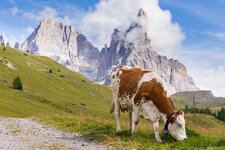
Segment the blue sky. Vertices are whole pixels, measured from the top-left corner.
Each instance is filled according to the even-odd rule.
[[[181,31],[185,38],[182,41],[182,45],[173,50],[172,57],[173,57],[179,60],[186,65],[188,72],[194,79],[197,85],[202,89],[211,89],[218,96],[225,96],[225,16],[225,0],[159,0],[159,5],[162,11],[167,10],[170,12],[173,24],[178,24]],[[87,33],[84,22],[85,18],[91,14],[92,17],[96,13],[102,12],[101,10],[110,0],[100,4],[98,0],[40,0],[7,0],[1,1],[0,8],[0,33],[4,33],[12,43],[17,41],[22,42],[34,29],[44,17],[56,18],[57,19],[68,24],[72,24],[74,28],[83,33]],[[113,7],[107,10],[113,12],[113,10],[117,8]],[[95,41],[92,36],[87,35],[91,40]],[[123,0],[122,5],[130,0]],[[133,7],[130,3],[126,3],[127,6]],[[142,3],[138,0],[136,0],[137,3]],[[101,22],[107,22],[106,19]],[[110,7],[110,3],[106,8]],[[149,0],[152,1],[158,1],[154,0]]]

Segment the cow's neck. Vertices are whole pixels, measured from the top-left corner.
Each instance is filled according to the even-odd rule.
[[[163,106],[161,106],[161,113],[166,114],[167,118],[174,109],[175,111],[175,108],[171,101],[168,97],[161,97],[161,98],[163,101]]]
[[[166,115],[167,118],[174,109],[175,111],[175,108],[170,98],[168,97],[167,96],[163,89],[160,86],[160,89],[157,85],[157,87],[153,89],[157,90],[159,91],[155,91],[153,92],[157,93],[155,97],[155,101],[154,99],[152,99],[154,104],[155,104],[158,109],[160,112],[161,113]]]

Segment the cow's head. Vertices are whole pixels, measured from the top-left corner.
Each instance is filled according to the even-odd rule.
[[[180,141],[185,139],[187,138],[186,133],[185,125],[184,112],[182,111],[178,111],[172,115],[170,119],[170,121],[168,127],[169,132],[175,139]]]

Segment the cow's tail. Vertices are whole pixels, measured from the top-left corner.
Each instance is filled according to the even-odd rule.
[[[114,100],[112,100],[111,108],[110,109],[110,113],[113,113],[114,112],[115,104],[114,105]]]

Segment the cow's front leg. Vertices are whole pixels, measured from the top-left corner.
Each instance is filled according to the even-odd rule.
[[[163,142],[160,137],[159,134],[159,119],[157,119],[157,120],[153,122],[153,126],[155,135],[155,138],[158,143],[162,143]]]
[[[114,113],[115,111],[116,125],[116,133],[120,132],[121,131],[120,120],[120,107],[118,102],[117,101],[113,101],[115,102],[115,109]]]
[[[137,126],[139,122],[139,113],[140,107],[135,105],[133,108],[132,115],[132,129],[131,134],[133,134],[137,132]]]

